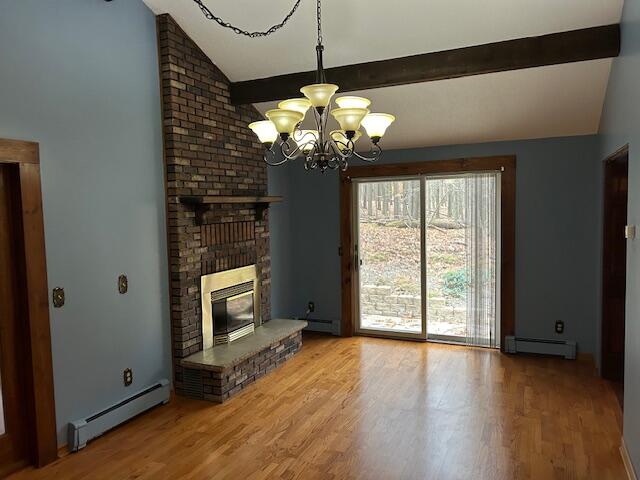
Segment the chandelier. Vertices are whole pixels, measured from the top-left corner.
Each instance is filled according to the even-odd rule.
[[[304,165],[306,170],[347,169],[349,159],[356,158],[371,162],[377,160],[382,152],[379,143],[389,125],[396,119],[393,115],[382,113],[372,113],[369,108],[371,101],[365,98],[354,96],[343,96],[335,98],[336,108],[331,108],[332,99],[339,87],[326,81],[323,65],[323,52],[321,24],[321,1],[317,0],[317,41],[316,52],[317,60],[316,83],[301,87],[300,91],[305,97],[288,99],[279,103],[278,108],[266,111],[267,120],[257,121],[248,125],[266,149],[264,159],[267,164],[275,166],[300,158],[304,158]],[[361,125],[372,143],[368,155],[356,152],[356,143],[362,136]],[[301,125],[308,111],[312,112],[316,129],[302,129]],[[332,128],[329,124],[329,112],[340,128]]]

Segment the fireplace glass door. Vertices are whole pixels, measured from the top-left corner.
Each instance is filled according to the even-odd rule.
[[[228,341],[233,340],[244,329],[253,327],[255,315],[254,306],[254,281],[250,281],[243,283],[219,290],[216,290],[211,293],[211,304],[212,310],[214,343],[227,343],[222,341],[223,337]]]
[[[253,292],[246,292],[230,297],[212,302],[214,325],[214,335],[230,333],[254,322],[254,312],[253,307],[254,303]]]

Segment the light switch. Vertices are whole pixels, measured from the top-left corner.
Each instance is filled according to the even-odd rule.
[[[634,240],[636,236],[636,226],[634,225],[629,225],[625,226],[625,238],[629,240]]]

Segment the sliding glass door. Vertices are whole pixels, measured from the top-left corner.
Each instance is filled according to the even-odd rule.
[[[426,203],[427,247],[425,256],[427,287],[427,331],[429,339],[456,342],[462,342],[473,345],[497,347],[498,308],[497,295],[499,283],[497,261],[499,250],[499,231],[498,173],[475,173],[446,176],[426,177]]]
[[[496,262],[500,255],[499,172],[482,172],[412,178],[397,177],[376,181],[357,181],[354,202],[356,214],[354,227],[357,239],[358,317],[356,329],[359,333],[435,340],[491,347],[499,347],[499,269]]]
[[[424,246],[423,181],[419,178],[404,178],[375,181],[358,182],[355,190],[357,210],[356,232],[357,244],[356,266],[359,280],[359,321],[356,326],[357,332],[390,336],[424,338],[426,334],[423,295],[425,284],[422,258]]]

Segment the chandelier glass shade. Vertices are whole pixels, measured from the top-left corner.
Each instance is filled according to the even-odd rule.
[[[284,100],[278,104],[278,109],[294,110],[299,112],[305,115],[309,108],[312,106],[311,101],[305,98],[296,98],[292,99]]]
[[[265,147],[264,161],[270,165],[280,165],[299,158],[303,159],[305,168],[309,170],[347,169],[349,160],[355,158],[370,162],[377,160],[382,152],[379,142],[395,118],[392,114],[370,112],[371,100],[356,96],[342,96],[335,98],[336,108],[331,108],[332,100],[340,86],[326,82],[322,61],[323,48],[321,30],[320,0],[317,0],[318,43],[316,47],[317,61],[316,83],[299,88],[305,98],[293,98],[281,101],[276,109],[268,110],[265,114],[267,120],[254,122],[248,125]],[[361,127],[365,130],[370,140],[369,152],[365,154],[356,151],[356,143],[362,136]],[[302,123],[310,109],[315,124],[313,129],[302,129]],[[330,115],[340,128],[329,129]]]
[[[339,108],[359,108],[366,109],[370,106],[371,102],[370,100],[362,97],[352,96],[344,96],[334,99]]]

